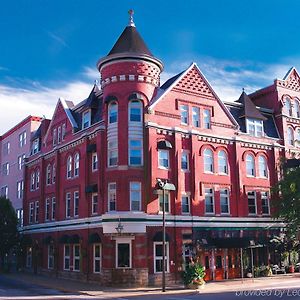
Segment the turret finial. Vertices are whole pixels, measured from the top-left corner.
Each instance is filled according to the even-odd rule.
[[[129,22],[128,26],[135,27],[135,22],[134,24],[133,17],[134,12],[131,8],[128,12],[129,14]]]

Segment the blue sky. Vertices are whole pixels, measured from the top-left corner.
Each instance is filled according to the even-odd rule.
[[[243,87],[249,92],[270,84],[276,78],[282,78],[292,65],[300,70],[300,55],[299,22],[300,0],[277,1],[262,0],[242,1],[229,0],[207,1],[193,0],[179,1],[116,0],[112,1],[96,0],[19,0],[17,1],[1,1],[0,24],[0,135],[29,114],[51,116],[59,95],[72,100],[76,103],[87,96],[98,74],[95,66],[98,59],[107,54],[128,22],[128,9],[133,8],[135,12],[134,19],[138,30],[153,53],[164,62],[165,68],[162,81],[188,67],[191,62],[195,60],[222,100],[236,100]]]

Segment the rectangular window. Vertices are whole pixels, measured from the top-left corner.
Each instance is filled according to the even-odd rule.
[[[94,171],[98,170],[98,157],[96,152],[92,154],[92,171]]]
[[[2,165],[2,174],[6,176],[7,175],[9,175],[9,163],[6,163]]]
[[[92,214],[97,214],[98,212],[98,194],[92,194]]]
[[[48,247],[48,269],[53,269],[54,267],[54,245],[50,244]]]
[[[61,142],[61,129],[60,125],[57,129],[57,143],[60,144]]]
[[[188,125],[188,106],[186,105],[180,105],[181,122],[181,124],[186,125]]]
[[[79,214],[79,193],[80,192],[76,191],[74,193],[74,217],[77,217]]]
[[[31,175],[30,190],[33,191],[35,190],[35,173],[33,172],[32,171]]]
[[[1,187],[1,196],[2,196],[8,199],[8,186],[5,186]]]
[[[90,127],[91,123],[91,112],[89,111],[87,111],[83,113],[82,120],[82,129],[84,129]]]
[[[196,107],[192,107],[192,118],[193,126],[196,127],[200,127],[200,108]]]
[[[3,153],[4,155],[8,155],[10,152],[10,142],[6,142],[5,144],[4,142],[3,149]]]
[[[39,149],[39,140],[38,138],[34,140],[32,144],[31,154],[33,155],[34,154],[38,153]]]
[[[39,218],[38,219],[39,215],[39,201],[35,201],[35,223],[37,223]]]
[[[187,151],[183,151],[181,157],[181,168],[184,172],[185,171],[189,170],[189,153]]]
[[[167,191],[165,191],[165,211],[166,213],[170,213],[170,193]],[[159,194],[159,211],[162,212],[163,212],[163,193]]]
[[[55,220],[56,214],[56,198],[54,197],[52,197],[52,205],[51,216],[52,220]]]
[[[182,208],[182,213],[187,214],[191,213],[190,212],[190,197],[187,195],[183,195],[181,196]]]
[[[93,247],[93,272],[96,273],[100,273],[101,267],[101,245],[99,244],[94,244]]]
[[[248,209],[249,215],[253,215],[257,214],[256,199],[256,192],[252,191],[247,193],[248,199]]]
[[[209,109],[204,109],[203,112],[203,125],[205,129],[210,129],[211,127],[211,113]]]
[[[29,222],[30,224],[33,223],[34,213],[34,202],[30,202],[29,205]]]
[[[130,200],[131,210],[134,211],[140,211],[141,209],[141,183],[139,182],[130,182]]]
[[[26,145],[26,131],[25,131],[19,134],[19,147],[24,147],[22,146]]]
[[[129,164],[132,165],[138,165],[138,166],[142,165],[142,140],[129,140]]]
[[[71,193],[66,193],[66,218],[70,218],[71,216]]]
[[[17,198],[19,199],[23,199],[24,183],[24,181],[20,181],[18,182],[17,183]]]
[[[46,199],[45,212],[45,220],[48,221],[50,220],[50,199],[48,198]]]
[[[66,124],[63,124],[62,127],[62,141],[64,141],[66,133]]]
[[[163,247],[162,242],[154,242],[154,273],[161,273],[163,270]],[[165,271],[168,272],[169,272],[169,244],[170,243],[166,242],[165,247]]]
[[[169,167],[169,152],[170,151],[166,150],[159,149],[158,152],[158,157],[159,167],[162,168],[168,169]]]
[[[120,268],[131,268],[131,243],[125,242],[118,242],[117,240],[117,266],[115,267]]]
[[[248,117],[246,122],[247,124],[247,133],[252,136],[261,137],[263,136],[263,131],[264,133],[263,126],[263,122],[262,120],[254,119],[250,119]]]
[[[53,146],[55,146],[57,142],[57,131],[55,127],[53,130]]]
[[[19,227],[23,227],[23,209],[16,209],[16,212],[18,221],[18,225]]]
[[[118,162],[118,144],[116,140],[113,140],[108,142],[108,166],[117,166]]]
[[[229,214],[229,190],[227,189],[221,189],[220,192],[220,202],[221,210],[221,214]]]
[[[26,266],[27,268],[31,268],[32,266],[32,248],[30,247],[27,248],[26,259]]]
[[[64,270],[70,270],[70,245],[64,245]]]
[[[116,209],[116,183],[109,183],[108,186],[108,210],[111,211],[115,211]]]
[[[265,215],[269,215],[270,213],[269,198],[269,194],[266,190],[266,192],[261,192],[262,209],[262,214]]]
[[[205,213],[208,214],[213,214],[214,212],[214,190],[211,188],[205,188]]]
[[[80,271],[80,245],[74,245],[73,248],[73,270],[76,271]]]

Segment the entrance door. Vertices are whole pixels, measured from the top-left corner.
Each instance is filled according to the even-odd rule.
[[[224,275],[225,271],[224,266],[225,266],[224,261],[224,254],[222,249],[216,249],[215,254],[215,280],[221,280],[225,279]]]

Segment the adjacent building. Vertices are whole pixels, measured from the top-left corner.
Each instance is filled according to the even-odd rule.
[[[0,137],[0,164],[1,168],[0,177],[0,195],[10,199],[17,213],[19,219],[22,220],[23,210],[22,211],[23,202],[24,180],[24,166],[25,158],[29,156],[31,151],[31,137],[40,125],[42,119],[39,117],[29,116],[1,136]]]
[[[280,172],[278,161],[283,157],[299,157],[300,149],[298,144],[300,125],[299,105],[300,93],[300,76],[293,68],[283,80],[275,80],[273,85],[249,95],[243,92],[237,101],[230,103],[222,102],[197,65],[193,63],[187,69],[160,85],[160,75],[163,70],[163,63],[152,54],[138,32],[131,17],[130,23],[124,30],[108,55],[100,59],[97,64],[101,79],[99,85],[95,84],[89,96],[77,105],[64,99],[59,99],[50,124],[36,136],[37,148],[28,159],[25,172],[24,233],[32,239],[27,249],[27,268],[36,267],[39,271],[60,276],[92,280],[104,284],[129,284],[140,285],[157,284],[161,281],[162,267],[162,214],[163,193],[157,181],[161,180],[174,184],[176,191],[165,191],[166,233],[166,269],[168,281],[180,280],[180,272],[191,258],[197,257],[206,268],[206,280],[241,277],[240,250],[248,256],[249,248],[254,246],[254,260],[257,265],[273,263],[278,259],[269,241],[283,230],[284,224],[272,218],[272,197],[270,189],[277,183]]]

